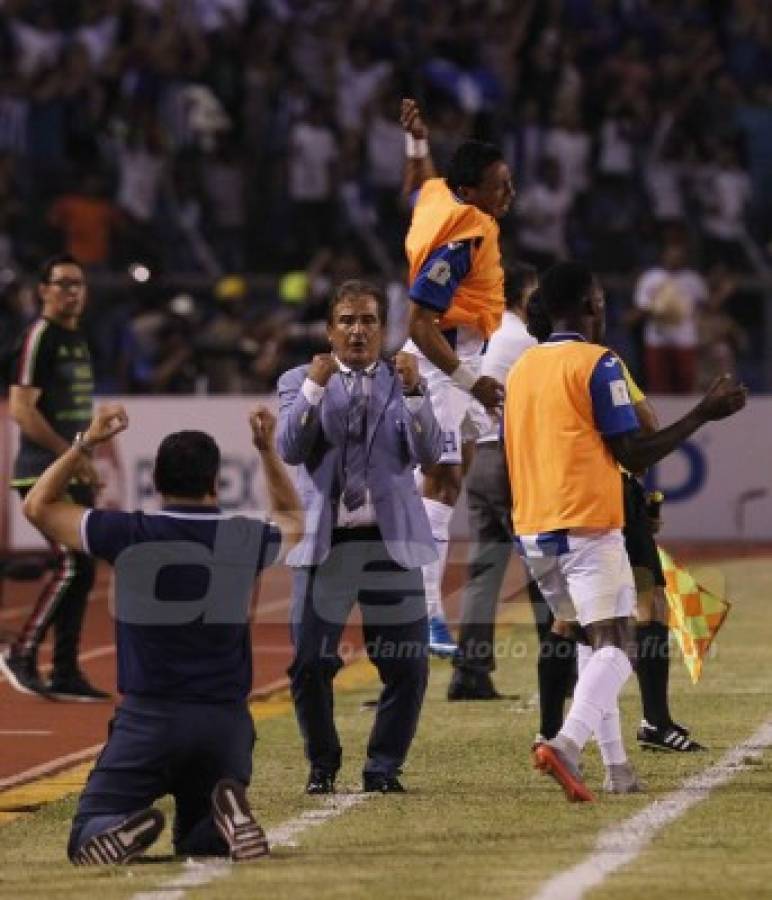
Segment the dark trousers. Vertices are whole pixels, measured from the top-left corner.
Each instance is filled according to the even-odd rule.
[[[247,786],[251,777],[255,730],[246,702],[196,704],[128,696],[119,708],[110,724],[108,740],[89,776],[73,820],[68,849],[69,857],[91,836],[117,824],[130,814],[149,807],[157,799],[167,794],[174,796],[176,810],[173,836],[175,851],[181,855],[227,855],[228,848],[214,826],[211,808],[211,793],[216,783],[223,778],[232,778]]]
[[[511,524],[512,500],[504,451],[497,440],[478,444],[466,480],[470,536],[469,577],[463,593],[458,651],[453,660],[453,667],[474,674],[487,674],[495,669],[495,622],[497,602],[513,548]],[[540,634],[549,616],[549,611],[535,582],[531,582],[528,589],[536,623]]]
[[[360,604],[366,650],[383,684],[368,745],[364,772],[394,775],[399,772],[415,733],[428,678],[428,625],[421,569],[403,569],[390,558],[377,527],[334,529],[330,556],[320,565],[295,570],[291,630],[295,654],[288,672],[295,709],[307,756],[312,768],[333,776],[341,766],[342,751],[334,721],[333,680],[343,663],[338,651],[342,632],[355,602]]]
[[[89,593],[93,585],[95,568],[93,559],[85,553],[70,550],[61,545],[50,542],[56,557],[56,566],[12,647],[12,652],[27,656],[35,656],[49,627],[54,625],[53,676],[65,676],[77,670],[77,660],[81,629]],[[79,484],[70,484],[66,495],[79,505],[90,507],[94,506],[94,492],[90,486]],[[24,488],[19,491],[23,499],[28,492],[29,488]]]

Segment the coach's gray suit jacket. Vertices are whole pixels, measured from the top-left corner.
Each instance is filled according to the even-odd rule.
[[[442,435],[427,395],[416,413],[411,413],[404,401],[400,379],[385,362],[380,361],[373,377],[372,389],[368,399],[366,444],[367,468],[366,478],[382,537],[392,559],[404,568],[416,568],[437,559],[437,552],[424,507],[414,481],[413,466],[436,463],[442,453]],[[298,490],[305,512],[305,538],[287,555],[287,564],[296,567],[315,565],[324,561],[329,554],[334,517],[343,483],[342,458],[345,445],[349,396],[340,374],[333,374],[317,407],[309,404],[301,389],[309,367],[305,365],[286,372],[278,381],[280,404],[277,442],[279,454],[287,464],[298,466]]]

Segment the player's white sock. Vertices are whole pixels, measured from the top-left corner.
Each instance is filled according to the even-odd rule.
[[[449,542],[449,526],[453,511],[452,507],[438,501],[423,497],[423,502],[429,521],[432,533],[435,540],[439,556],[436,561],[423,567],[423,574],[427,603],[427,610],[429,618],[439,616],[444,617],[441,593],[442,579],[447,559]]]
[[[628,760],[624,745],[621,730],[621,722],[618,704],[617,701],[613,709],[604,713],[596,734],[603,763],[606,768],[611,766],[624,764]]]
[[[619,693],[632,672],[632,668],[626,654],[616,647],[603,647],[592,654],[577,681],[572,704],[560,733],[582,749],[593,733],[598,733],[603,716],[616,710]]]
[[[620,714],[617,700],[613,709],[604,713],[595,735],[598,743],[603,762],[606,767],[623,764],[628,760],[622,739]],[[577,643],[577,668],[580,678],[593,655],[592,649],[589,645]]]

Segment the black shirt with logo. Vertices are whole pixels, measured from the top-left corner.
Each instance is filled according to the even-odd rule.
[[[55,431],[68,442],[72,441],[77,433],[86,429],[92,417],[94,380],[90,355],[85,338],[79,331],[66,329],[51,320],[40,317],[24,332],[15,350],[12,369],[12,383],[19,386],[39,388],[41,392],[37,402],[37,409]],[[21,486],[32,483],[56,458],[56,454],[34,442],[22,433],[13,473],[13,486]]]

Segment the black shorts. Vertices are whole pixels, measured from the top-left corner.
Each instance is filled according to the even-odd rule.
[[[651,573],[655,585],[664,586],[665,580],[646,508],[645,492],[637,479],[623,472],[622,477],[623,482],[624,524],[623,535],[632,570],[644,568]]]

